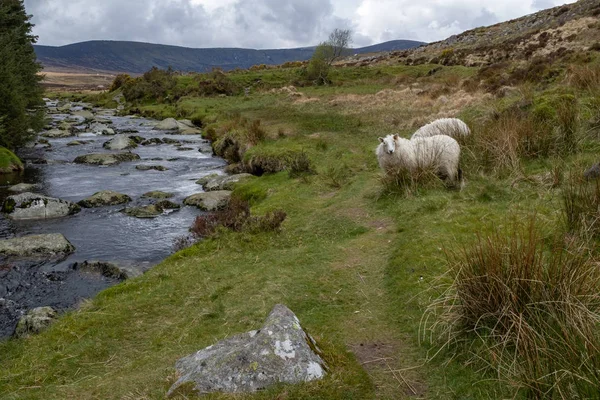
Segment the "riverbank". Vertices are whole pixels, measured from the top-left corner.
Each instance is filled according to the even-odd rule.
[[[562,228],[562,186],[564,170],[582,171],[595,161],[599,146],[595,138],[586,137],[579,152],[559,157],[518,157],[518,165],[485,164],[484,152],[464,151],[462,163],[466,179],[463,191],[449,190],[438,183],[391,190],[382,183],[374,151],[378,137],[395,131],[407,136],[429,119],[447,115],[460,116],[470,124],[475,134],[482,134],[508,110],[523,110],[525,116],[534,115],[539,104],[551,104],[559,96],[576,90],[584,105],[594,94],[562,83],[549,88],[516,87],[504,97],[479,90],[468,92],[457,88],[477,73],[476,69],[437,66],[399,67],[375,69],[346,69],[347,84],[339,86],[256,90],[247,96],[184,97],[175,104],[137,104],[141,114],[164,117],[197,114],[217,136],[234,128],[245,129],[258,119],[266,135],[246,152],[242,162],[258,156],[278,156],[303,151],[316,174],[290,174],[289,167],[240,185],[236,191],[253,199],[252,213],[260,214],[280,208],[288,214],[280,233],[253,234],[224,231],[173,255],[141,277],[112,287],[68,314],[39,336],[0,344],[0,394],[5,398],[162,398],[175,379],[174,361],[228,336],[258,328],[275,303],[285,304],[298,316],[306,330],[315,337],[330,369],[325,380],[296,386],[278,387],[243,398],[261,399],[284,398],[366,399],[371,398],[500,398],[516,396],[512,387],[494,379],[494,373],[474,367],[469,359],[424,340],[420,329],[425,309],[440,294],[439,285],[449,268],[444,250],[459,249],[476,241],[475,232],[488,232],[494,227],[505,227],[536,214],[545,234]],[[588,108],[581,107],[581,132],[590,128]],[[231,78],[252,81],[258,73],[240,74]],[[211,395],[207,398],[229,398],[224,395]],[[275,79],[287,72],[275,71]],[[518,124],[518,116],[508,121]]]

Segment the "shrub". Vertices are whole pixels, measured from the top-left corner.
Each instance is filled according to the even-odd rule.
[[[584,90],[596,90],[600,85],[600,65],[586,65],[582,66],[578,65],[572,65],[567,69],[566,78],[568,84],[576,88]]]
[[[255,145],[263,141],[266,137],[266,131],[260,127],[261,121],[259,120],[254,120],[247,126],[245,130],[247,139],[250,144]]]
[[[315,174],[311,161],[307,154],[303,151],[288,154],[287,169],[290,177],[293,178],[305,175],[310,175]]]
[[[266,232],[279,230],[281,225],[286,218],[287,214],[281,210],[272,211],[263,216],[251,216],[250,207],[248,201],[243,200],[233,195],[226,208],[213,213],[198,216],[189,230],[195,238],[201,238],[213,236],[219,229],[224,228],[236,232],[240,232],[244,231],[252,233]]]
[[[113,81],[109,89],[109,93],[117,90],[124,86],[127,83],[132,80],[132,77],[128,74],[118,74]]]
[[[582,177],[572,173],[563,188],[562,195],[563,205],[562,209],[563,213],[563,218],[568,232],[587,239],[596,238],[600,238],[600,180],[595,180],[590,182],[583,179]]]
[[[126,81],[122,86],[125,99],[130,102],[132,101],[144,99],[152,99],[160,102],[166,99],[168,92],[176,86],[175,72],[170,68],[164,71],[154,67],[140,77]]]
[[[419,166],[412,171],[403,168],[391,169],[381,176],[381,181],[384,194],[416,195],[420,188],[442,186],[443,182],[436,173],[436,168],[433,166],[425,167]]]
[[[599,331],[600,315],[600,269],[588,258],[588,253],[583,247],[559,242],[547,249],[533,219],[529,223],[515,227],[507,233],[496,231],[489,235],[479,235],[476,244],[447,254],[451,283],[443,285],[444,294],[428,307],[421,328],[435,341],[450,348],[466,350],[473,358],[472,362],[484,362],[500,380],[509,382],[530,398],[563,399],[596,397],[598,390],[598,370],[600,363]]]
[[[226,73],[219,69],[214,68],[210,73],[197,75],[196,79],[198,82],[198,94],[202,96],[227,95],[234,95],[240,92],[240,88],[228,76]]]

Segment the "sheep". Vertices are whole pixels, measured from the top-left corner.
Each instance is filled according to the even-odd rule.
[[[462,180],[462,172],[459,168],[460,150],[460,146],[456,140],[446,135],[437,135],[429,137],[418,137],[410,140],[401,138],[397,135],[389,135],[384,138],[379,138],[380,144],[376,151],[380,167],[386,173],[401,170],[408,170],[411,174],[421,168],[434,168],[439,177],[454,183]]]
[[[449,136],[455,139],[460,139],[469,136],[471,132],[466,123],[459,119],[455,118],[442,118],[425,125],[420,128],[412,135],[411,139],[422,137],[429,137],[439,135],[444,135]]]

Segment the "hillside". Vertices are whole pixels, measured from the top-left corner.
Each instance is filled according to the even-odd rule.
[[[213,48],[197,49],[146,43],[118,41],[90,41],[58,47],[34,45],[39,60],[46,70],[55,71],[100,71],[142,73],[154,66],[165,69],[170,66],[175,70],[184,71],[205,72],[217,67],[226,70],[249,67],[262,64],[271,65],[282,64],[289,61],[301,61],[309,59],[314,51],[314,47],[260,50],[235,48]],[[424,43],[407,40],[396,40],[362,48],[352,49],[352,53],[359,54],[372,52],[402,50],[422,45]]]
[[[577,2],[541,11],[527,16],[486,27],[478,27],[450,37],[441,41],[402,51],[394,51],[369,58],[367,62],[371,65],[375,63],[402,63],[406,65],[417,65],[429,63],[447,65],[484,66],[507,61],[523,61],[538,57],[547,61],[583,51],[600,49],[600,25],[597,20],[600,13],[600,3],[596,0],[581,0]],[[360,64],[363,60],[348,59],[347,64]]]

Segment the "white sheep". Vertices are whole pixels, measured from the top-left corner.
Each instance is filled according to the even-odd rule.
[[[460,150],[460,146],[456,140],[446,135],[439,135],[428,137],[422,137],[409,140],[401,138],[397,135],[389,135],[384,138],[379,138],[380,144],[377,149],[376,152],[380,166],[385,173],[396,171],[406,170],[412,173],[418,169],[433,168],[440,177],[451,182],[456,182],[462,179],[462,174],[459,168]]]
[[[429,137],[439,135],[445,135],[456,139],[460,139],[469,136],[471,132],[466,123],[459,119],[455,118],[442,118],[425,125],[420,128],[412,135],[411,139],[422,137]]]

